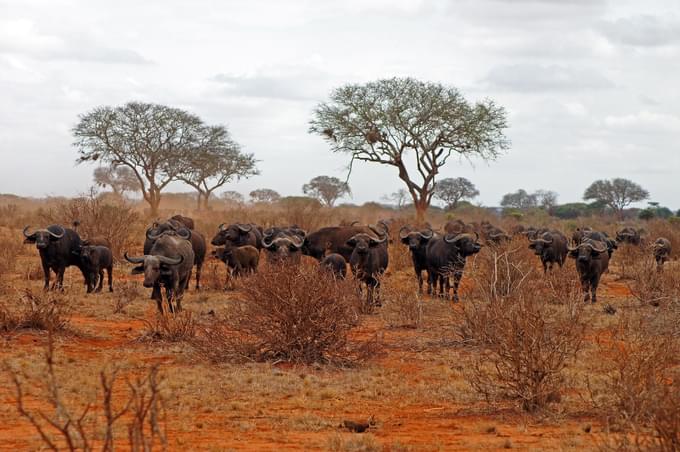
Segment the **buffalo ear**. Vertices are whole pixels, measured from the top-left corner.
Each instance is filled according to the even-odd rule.
[[[576,258],[578,255],[578,250],[568,251],[568,256],[572,258]]]
[[[536,247],[537,246],[533,243],[529,244],[528,248],[531,249],[535,249]]]
[[[34,237],[28,237],[24,239],[23,243],[26,244],[32,244],[36,243],[36,238]]]
[[[143,274],[144,272],[144,266],[142,265],[135,267],[131,270],[131,274],[134,275]]]
[[[407,236],[408,237],[401,238],[401,242],[406,245],[409,244],[409,237]]]
[[[355,238],[350,238],[350,239],[346,241],[346,245],[352,248],[356,247],[357,241]]]

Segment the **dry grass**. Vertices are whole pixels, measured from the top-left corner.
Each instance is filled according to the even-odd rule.
[[[23,249],[23,240],[18,236],[4,235],[0,237],[0,278],[4,278],[15,270],[18,256],[20,255]]]
[[[680,303],[680,277],[677,272],[671,269],[666,269],[663,271],[657,271],[656,264],[652,259],[645,259],[631,263],[631,279],[627,284],[633,296],[643,305],[660,306],[673,309],[673,305],[678,306]]]
[[[423,319],[423,300],[414,281],[409,279],[406,284],[398,284],[394,278],[388,281],[386,277],[381,280],[381,287],[382,307],[380,310],[380,315],[388,326],[394,327],[417,328],[421,326]]]
[[[158,342],[183,342],[192,340],[196,337],[197,326],[191,311],[185,310],[174,314],[168,313],[161,313],[155,312],[152,317],[143,319],[144,325],[144,329],[140,338],[141,341]]]

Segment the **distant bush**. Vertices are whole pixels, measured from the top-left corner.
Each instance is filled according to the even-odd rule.
[[[18,298],[14,303],[10,304],[6,301],[0,301],[0,331],[11,331],[21,329],[30,329],[59,332],[68,330],[70,322],[70,309],[63,295],[52,292],[35,294],[27,289]]]

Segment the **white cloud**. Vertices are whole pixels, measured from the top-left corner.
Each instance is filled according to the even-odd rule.
[[[529,63],[497,66],[491,70],[483,81],[492,87],[506,90],[524,92],[587,90],[599,90],[613,87],[613,83],[597,71],[590,69],[582,69],[558,65],[544,65]]]
[[[672,16],[668,18],[649,15],[640,15],[635,17],[621,18],[614,21],[609,21],[602,23],[601,29],[605,36],[613,42],[638,47],[653,47],[670,45],[680,42],[680,20]]]

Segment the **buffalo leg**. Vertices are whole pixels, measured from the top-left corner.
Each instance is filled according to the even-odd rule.
[[[418,283],[418,293],[421,294],[422,294],[423,279],[421,270],[416,270],[416,276]]]
[[[109,292],[113,292],[112,281],[112,266],[108,266],[107,269],[108,280]]]
[[[152,292],[151,298],[156,301],[159,312],[162,314],[164,313],[163,305],[162,301],[162,294],[161,289],[159,284],[155,283],[153,287]]]
[[[453,301],[458,303],[459,299],[458,290],[461,279],[462,279],[463,273],[462,271],[455,271],[453,277],[454,281],[453,288]]]
[[[88,272],[86,278],[86,285],[87,289],[86,292],[88,293],[92,293],[97,283],[97,273],[93,272]]]
[[[592,296],[592,302],[593,304],[597,302],[597,298],[596,294],[599,283],[599,279],[600,278],[596,277],[590,281],[591,292]]]
[[[57,288],[63,291],[63,282],[65,270],[65,267],[62,267],[57,270],[57,278],[55,284],[55,288]]]
[[[46,291],[50,289],[49,282],[50,284],[50,273],[51,269],[50,268],[46,263],[47,262],[43,262],[42,264],[44,275],[44,290],[47,290]]]
[[[166,286],[166,296],[169,312],[173,314],[175,313],[174,300],[174,292],[172,287],[168,286]]]
[[[586,303],[590,301],[590,282],[586,279],[582,279],[581,282],[582,290],[584,294],[584,302]]]
[[[196,266],[196,287],[195,285],[196,290],[199,290],[200,288],[200,281],[202,266],[202,264]]]
[[[99,269],[98,278],[98,285],[96,291],[98,293],[102,291],[103,284],[104,278],[104,269],[102,268]]]

